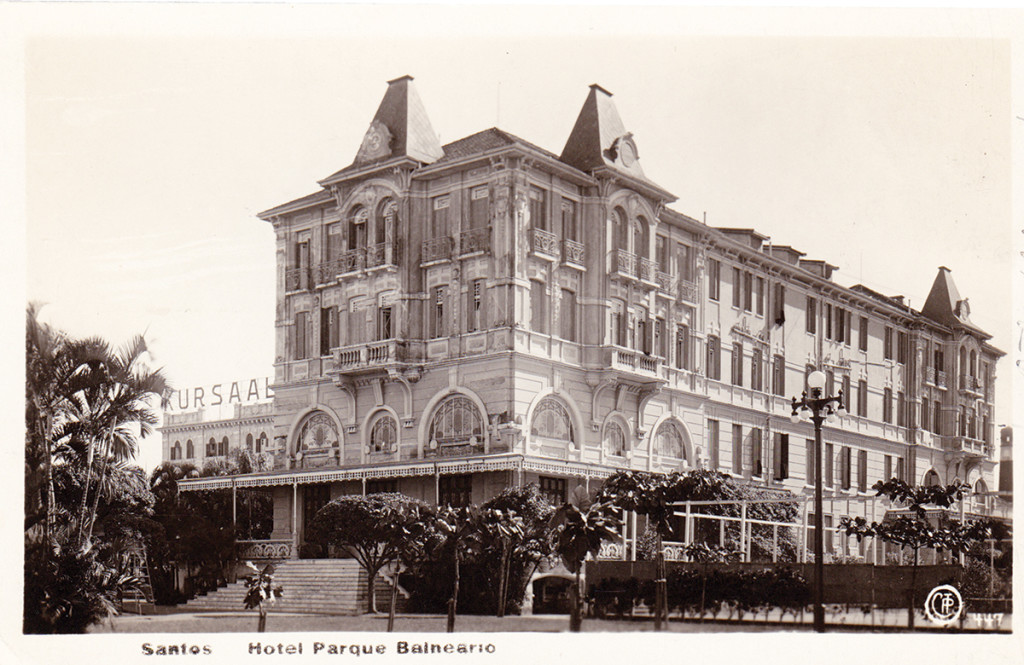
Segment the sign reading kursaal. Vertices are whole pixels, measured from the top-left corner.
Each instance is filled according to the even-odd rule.
[[[261,379],[251,379],[239,381],[234,381],[229,384],[221,383],[205,386],[200,386],[171,391],[166,412],[185,411],[202,408],[219,406],[223,404],[248,403],[261,401],[271,398],[274,394],[269,385],[269,376]]]

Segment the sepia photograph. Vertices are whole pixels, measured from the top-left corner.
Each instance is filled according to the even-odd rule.
[[[331,656],[402,662],[411,655],[496,664],[552,659],[755,658],[768,663],[837,661],[1022,662],[1013,616],[1013,436],[1020,405],[1024,233],[1012,174],[1024,126],[1020,72],[1024,15],[1019,10],[555,6],[4,3],[1,7],[4,173],[8,322],[25,320],[25,347],[6,325],[6,433],[17,442],[23,413],[25,450],[10,446],[5,498],[24,507],[22,543],[7,552],[0,661],[149,662],[153,656],[234,661]]]

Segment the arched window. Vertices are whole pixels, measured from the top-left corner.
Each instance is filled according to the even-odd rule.
[[[606,425],[603,440],[604,447],[606,454],[614,456],[624,456],[626,449],[626,438],[625,433],[619,423],[615,421],[611,421]]]
[[[655,450],[658,455],[685,460],[686,456],[682,433],[676,423],[669,421],[665,421],[659,427],[655,436]]]
[[[365,248],[367,239],[367,223],[369,219],[369,212],[365,207],[360,205],[353,208],[349,215],[349,219],[348,250],[353,250]]]
[[[390,241],[394,236],[394,224],[396,217],[396,205],[393,199],[389,197],[382,200],[377,208],[377,213],[375,223],[375,243],[380,244]]]
[[[333,420],[326,413],[318,411],[310,415],[303,424],[299,432],[299,439],[297,449],[301,451],[321,451],[339,446],[338,432]]]
[[[975,350],[971,350],[970,354],[969,367],[969,374],[973,377],[978,376],[977,365],[977,355]]]
[[[544,397],[537,406],[532,417],[531,435],[545,438],[571,442],[574,442],[574,433],[571,419],[564,405],[558,400],[552,397]]]
[[[186,444],[186,458],[191,459],[195,457],[195,453],[193,441],[189,439]]]
[[[961,347],[960,354],[959,369],[959,373],[961,377],[965,377],[967,374],[967,352],[965,347]]]
[[[643,216],[639,216],[634,223],[634,241],[633,252],[640,257],[649,258],[649,223]]]
[[[222,456],[226,456],[228,452],[229,440],[226,435],[221,441],[219,449],[218,454]]]
[[[988,489],[987,485],[983,479],[979,479],[975,484],[974,489],[974,503],[975,509],[980,511],[985,509],[987,506],[987,495]]]
[[[256,452],[259,453],[266,452],[268,445],[268,438],[265,432],[262,432],[256,442]]]
[[[248,433],[246,436],[246,444],[247,450],[251,453],[258,452],[258,450],[254,451],[254,439],[252,433]]]
[[[389,414],[383,414],[373,423],[370,434],[370,453],[388,453],[396,451],[398,439],[397,432],[398,430],[396,420]]]
[[[217,456],[217,444],[215,438],[211,437],[207,444],[206,457],[212,457]]]
[[[614,235],[613,239],[614,247],[625,251],[629,251],[629,241],[630,233],[627,220],[629,220],[625,212],[622,208],[616,207],[613,211],[613,219]]]
[[[923,484],[926,486],[936,486],[940,484],[940,479],[938,473],[934,470],[929,470],[925,475]]]
[[[174,445],[170,448],[170,460],[176,460],[181,459],[181,446],[180,441],[175,441]]]
[[[428,437],[430,441],[442,445],[476,444],[482,442],[483,436],[483,422],[479,411],[474,403],[466,397],[461,395],[453,395],[444,399],[437,408],[429,429]]]

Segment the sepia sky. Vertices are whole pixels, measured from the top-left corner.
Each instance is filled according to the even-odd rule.
[[[1011,309],[1011,55],[1009,39],[994,39],[993,19],[980,13],[913,21],[898,13],[876,22],[872,13],[805,12],[791,24],[755,23],[746,14],[654,9],[632,12],[595,11],[584,21],[568,7],[542,14],[528,10],[463,11],[419,7],[412,11],[304,7],[273,21],[272,8],[211,12],[216,21],[163,22],[159,12],[147,21],[90,23],[97,13],[82,12],[84,29],[70,21],[26,38],[24,52],[26,297],[46,303],[42,318],[76,335],[100,334],[115,342],[144,331],[155,359],[179,389],[272,375],[274,320],[274,242],[271,228],[254,214],[317,189],[316,181],[350,163],[390,78],[411,74],[442,144],[495,125],[559,154],[592,82],[610,90],[627,129],[634,133],[646,176],[678,196],[673,208],[715,226],[748,227],[840,267],[835,280],[845,285],[860,283],[921,308],[939,266],[948,266],[975,320],[1005,352],[1014,345]],[[1011,359],[999,364],[997,423],[1009,422]],[[160,460],[158,439],[145,443],[145,466]]]

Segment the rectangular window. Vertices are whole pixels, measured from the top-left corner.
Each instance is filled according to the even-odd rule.
[[[531,329],[536,332],[544,334],[548,333],[547,322],[547,300],[546,287],[543,282],[536,280],[531,280]]]
[[[472,188],[470,195],[470,228],[475,229],[486,228],[490,220],[489,192],[487,186]]]
[[[851,343],[852,335],[852,312],[848,310],[845,313],[845,336],[843,341],[848,347]]]
[[[780,481],[788,478],[789,436],[787,433],[776,432],[774,436],[773,465],[774,480]]]
[[[655,259],[658,264],[658,270],[666,273],[670,273],[670,260],[668,252],[669,240],[663,236],[660,235],[656,236]]]
[[[529,206],[531,225],[536,229],[549,230],[546,207],[546,191],[535,187],[530,187],[530,206]]]
[[[431,338],[437,338],[447,336],[447,329],[445,313],[446,287],[440,286],[433,289],[433,299],[431,311]]]
[[[431,225],[431,238],[439,238],[448,236],[449,232],[449,219],[450,197],[447,195],[433,198]]]
[[[442,475],[438,480],[438,504],[456,507],[465,507],[471,505],[472,501],[472,475],[466,474],[464,475]]]
[[[675,357],[676,367],[680,369],[691,370],[690,355],[690,334],[688,326],[684,325],[677,326]]]
[[[860,450],[858,453],[858,487],[859,491],[866,492],[868,488],[867,477],[867,450]]]
[[[467,318],[467,331],[471,332],[483,330],[486,326],[484,320],[484,279],[478,279],[472,281],[467,292],[467,304],[466,308]]]
[[[760,428],[753,428],[751,431],[751,474],[760,478],[763,474],[763,467],[762,434]]]
[[[295,265],[299,272],[298,279],[298,283],[294,285],[297,289],[303,290],[311,288],[309,241],[298,242],[295,246]],[[290,285],[288,290],[293,290]]]
[[[844,309],[838,308],[836,309],[837,319],[837,330],[836,341],[842,342],[846,340],[847,334],[846,329],[847,313]]]
[[[561,206],[562,220],[562,234],[565,239],[576,241],[578,240],[576,215],[576,207],[573,201],[563,198]]]
[[[806,300],[806,332],[811,333],[816,333],[816,323],[817,319],[816,308],[816,302],[814,298],[808,296]]]
[[[938,435],[942,435],[941,419],[942,421],[941,415],[942,413],[940,400],[934,400],[933,405],[932,432]]]
[[[825,372],[826,377],[825,392],[825,396],[835,396],[834,387],[835,381],[834,372],[831,368],[827,368]]]
[[[716,259],[708,259],[708,279],[709,299],[715,301],[720,301],[720,289],[721,281],[720,277],[721,263]]]
[[[751,371],[751,388],[755,391],[763,391],[763,382],[762,378],[763,372],[763,365],[762,352],[761,348],[754,348],[752,352]]]
[[[892,409],[893,411],[892,396],[892,390],[889,388],[885,388],[883,394],[883,422],[888,423],[892,423],[893,418]]]
[[[900,331],[897,336],[898,348],[897,362],[900,364],[905,364],[908,362],[909,350],[909,338],[907,333]]]
[[[883,354],[885,359],[889,360],[894,358],[893,351],[893,328],[886,326],[884,332]]]
[[[341,252],[343,246],[341,240],[341,223],[333,223],[326,226],[323,261],[331,261],[337,258]]]
[[[824,467],[824,486],[831,488],[834,484],[833,469],[834,471],[834,445],[831,443],[826,443],[825,446],[823,463]]]
[[[833,515],[823,515],[822,523],[823,525],[823,548],[826,553],[833,551],[834,547]]]
[[[655,347],[657,355],[663,359],[667,360],[669,351],[669,340],[666,331],[666,323],[663,318],[658,317],[655,322],[654,334],[655,336]]]
[[[842,393],[841,397],[843,406],[849,411],[851,404],[851,378],[848,373],[842,377]]]
[[[892,477],[892,455],[884,455],[883,472],[883,476],[882,481],[889,481]]]
[[[732,424],[732,459],[733,473],[737,475],[742,475],[743,471],[743,430],[742,425],[736,424]]]
[[[868,349],[869,326],[867,317],[861,316],[859,322],[859,349],[862,351],[867,351]]]
[[[308,312],[300,312],[295,315],[295,332],[294,347],[295,351],[294,360],[300,360],[308,358],[307,345]]]
[[[813,485],[815,481],[815,441],[812,439],[805,439],[806,457],[806,484]]]
[[[719,342],[718,336],[709,336],[707,340],[706,367],[706,374],[709,379],[720,380],[721,376],[721,368]]]
[[[388,340],[395,337],[393,325],[393,310],[391,306],[386,306],[378,308],[377,327],[377,340]]]
[[[824,307],[823,319],[825,324],[825,339],[833,339],[833,316],[832,318],[833,306],[827,302]]]
[[[785,321],[785,286],[778,282],[775,289],[774,316],[774,321],[776,325],[782,325]]]
[[[320,309],[320,356],[327,356],[331,354],[331,349],[338,346],[337,339],[337,325],[336,308],[332,307]]]
[[[851,488],[852,484],[851,471],[851,448],[845,445],[841,450],[840,467],[841,465],[841,477],[842,489],[847,490]]]
[[[906,427],[908,423],[907,414],[907,406],[905,396],[902,391],[898,391],[897,396],[897,425],[901,427]]]
[[[576,294],[571,290],[562,288],[561,293],[560,310],[559,314],[560,320],[560,335],[562,339],[573,342],[577,342],[577,317]]]
[[[677,243],[677,252],[678,270],[680,278],[687,281],[693,281],[693,267],[692,250],[690,246],[681,243]]]
[[[743,346],[741,342],[734,342],[732,352],[731,379],[733,385],[739,386],[743,386]]]
[[[751,312],[753,308],[753,275],[749,272],[745,272],[743,276],[743,309],[748,312]]]
[[[554,506],[562,506],[566,501],[566,480],[563,478],[540,476],[538,479],[540,493]]]
[[[898,457],[896,465],[896,475],[897,479],[905,481],[905,463],[903,457]]]
[[[732,303],[733,307],[739,308],[741,304],[742,294],[742,274],[740,268],[734,266],[732,270],[733,275],[732,284],[732,295],[733,293]]]
[[[708,419],[708,445],[711,470],[718,470],[720,462],[720,424],[718,420]]]
[[[773,394],[779,396],[785,396],[785,358],[781,355],[775,355],[773,359],[773,370],[772,374]]]
[[[864,380],[859,380],[858,383],[857,406],[857,415],[861,417],[867,417],[868,409],[867,411],[868,389],[867,382]]]
[[[756,289],[756,314],[759,316],[763,316],[765,311],[765,281],[763,277],[758,276],[755,281]]]

